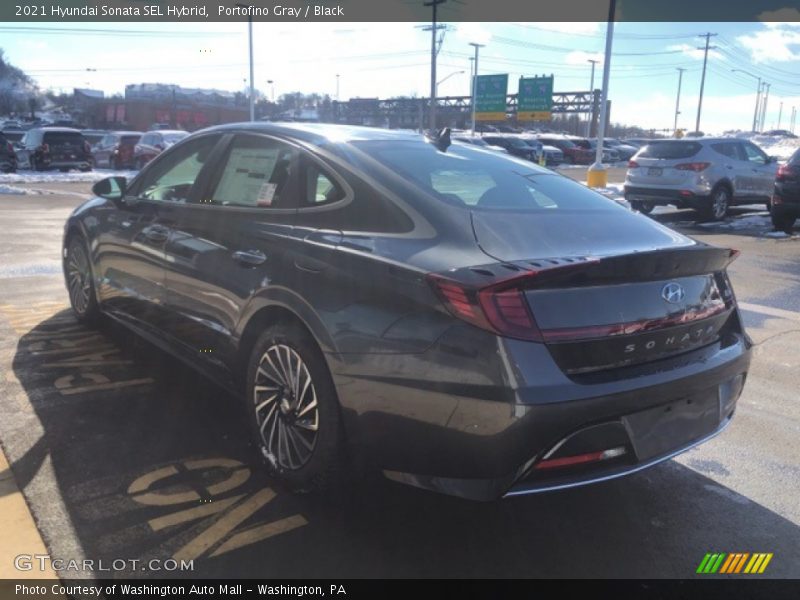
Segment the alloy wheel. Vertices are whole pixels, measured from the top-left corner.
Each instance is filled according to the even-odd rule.
[[[260,359],[256,374],[253,392],[254,407],[261,440],[261,452],[275,469],[294,471],[301,469],[311,458],[316,444],[319,428],[319,413],[316,390],[308,368],[298,353],[287,344],[274,344],[267,349]]]
[[[714,192],[712,199],[712,211],[715,219],[722,219],[727,215],[729,201],[728,198],[728,191],[724,188],[720,188]]]
[[[85,314],[90,303],[91,285],[91,271],[89,265],[88,258],[80,243],[73,243],[70,247],[67,266],[68,289],[72,306],[79,315]]]

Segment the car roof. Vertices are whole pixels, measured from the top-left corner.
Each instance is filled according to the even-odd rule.
[[[113,131],[109,131],[108,133],[116,135],[143,135],[143,132],[137,131],[119,130],[115,130]]]
[[[201,130],[205,132],[217,131],[224,132],[244,132],[280,135],[319,145],[326,144],[335,144],[369,140],[420,141],[423,137],[415,132],[381,129],[359,126],[332,124],[289,122],[282,123],[274,122],[242,122],[216,126]]]
[[[79,133],[83,133],[79,129],[67,127],[55,126],[49,126],[45,127],[33,128],[34,131],[39,130],[45,132],[58,132]]]
[[[162,129],[158,130],[151,130],[144,133],[151,134],[169,134],[182,133],[189,134],[185,130],[171,129]]]

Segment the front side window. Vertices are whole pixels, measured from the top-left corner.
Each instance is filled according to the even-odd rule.
[[[144,178],[137,183],[137,190],[133,192],[143,199],[159,201],[184,202],[188,200],[198,175],[208,159],[218,140],[219,136],[204,136],[186,145],[178,151],[165,156],[143,174]]]
[[[210,203],[220,205],[274,208],[285,208],[291,201],[287,194],[293,169],[296,169],[298,151],[289,145],[266,137],[245,135],[239,135],[232,143],[223,162],[220,177],[210,198]]]
[[[767,163],[767,155],[763,151],[753,144],[748,142],[743,144],[744,149],[747,160],[753,163],[763,165]]]

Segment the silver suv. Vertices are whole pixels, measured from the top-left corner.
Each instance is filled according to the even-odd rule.
[[[693,208],[701,212],[705,218],[724,219],[730,206],[737,204],[769,203],[772,194],[778,163],[750,141],[732,138],[703,138],[687,140],[659,140],[642,147],[630,160],[624,185],[625,197],[634,209],[644,213],[650,213],[656,205],[673,205],[679,208]]]

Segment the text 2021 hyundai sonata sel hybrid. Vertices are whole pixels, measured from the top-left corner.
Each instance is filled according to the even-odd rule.
[[[394,480],[463,497],[484,499],[570,487],[631,473],[673,456],[715,435],[730,422],[749,367],[751,342],[744,331],[726,269],[736,253],[691,240],[576,183],[526,161],[465,145],[449,144],[447,131],[428,138],[411,133],[332,125],[247,123],[215,127],[193,134],[155,158],[131,181],[113,177],[95,184],[95,197],[76,209],[66,224],[63,251],[65,277],[75,315],[85,322],[107,314],[242,396],[255,443],[267,469],[297,491],[323,488],[357,455]]]

